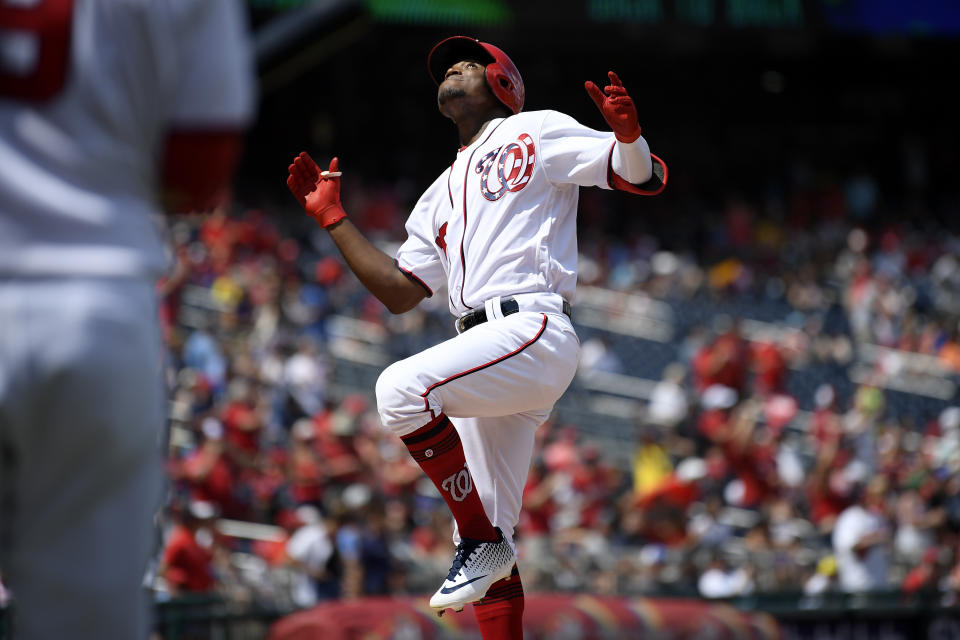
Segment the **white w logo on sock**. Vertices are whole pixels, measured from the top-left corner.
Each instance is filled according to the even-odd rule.
[[[472,479],[465,462],[464,468],[448,477],[442,481],[441,486],[444,490],[448,492],[453,500],[457,502],[463,501],[472,490]]]

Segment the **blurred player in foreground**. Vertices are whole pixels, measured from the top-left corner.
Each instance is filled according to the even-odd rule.
[[[164,208],[188,211],[211,209],[226,193],[254,105],[251,53],[242,5],[236,0],[0,0],[0,373],[0,565],[13,597],[15,640],[142,639],[149,633],[149,599],[142,585],[148,558],[156,543],[153,522],[161,497],[164,391],[161,370],[162,352],[154,287],[166,262],[156,217]]]
[[[534,433],[574,377],[579,346],[570,318],[577,277],[576,213],[580,186],[595,186],[654,196],[666,185],[666,166],[650,152],[642,136],[634,103],[613,71],[604,91],[589,81],[585,87],[614,132],[595,131],[556,111],[522,112],[524,86],[517,68],[500,48],[465,37],[451,37],[436,45],[428,59],[429,72],[438,84],[438,110],[456,124],[462,146],[453,162],[423,194],[406,222],[407,237],[394,260],[373,246],[348,219],[340,203],[338,160],[334,157],[325,173],[303,152],[289,168],[288,185],[308,214],[328,231],[359,280],[394,313],[404,313],[445,285],[458,336],[388,367],[379,378],[376,391],[381,421],[399,436],[453,511],[457,549],[450,573],[429,602],[438,612],[472,603],[484,638],[522,638],[523,592],[515,562],[513,533],[520,515],[522,491],[533,454]]]

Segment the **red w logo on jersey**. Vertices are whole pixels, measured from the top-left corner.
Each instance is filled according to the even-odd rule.
[[[480,183],[481,194],[488,200],[493,201],[500,199],[508,192],[515,192],[524,188],[532,176],[536,155],[532,137],[524,133],[515,141],[491,151],[479,160],[475,168],[476,173],[481,174]]]
[[[435,239],[436,244],[446,253],[447,243],[446,245],[445,237],[447,230],[447,223],[445,222],[440,228],[437,236]]]

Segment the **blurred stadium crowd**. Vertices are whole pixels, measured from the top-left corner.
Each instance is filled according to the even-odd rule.
[[[624,381],[640,382],[632,410],[616,418],[628,427],[611,436],[603,412],[559,410],[539,431],[538,454],[525,491],[525,511],[518,534],[521,572],[529,590],[588,591],[599,594],[696,594],[721,597],[770,592],[804,593],[809,598],[830,591],[934,590],[948,603],[960,590],[960,408],[952,406],[960,359],[960,238],[938,224],[911,225],[909,217],[885,211],[874,177],[861,172],[840,180],[797,180],[786,195],[761,198],[732,195],[718,212],[697,212],[705,224],[687,245],[664,248],[644,226],[615,236],[591,232],[605,205],[585,190],[582,200],[581,286],[626,322],[577,324],[583,341],[581,373],[570,395],[590,399]],[[371,395],[377,368],[453,334],[443,294],[404,316],[392,316],[344,269],[326,235],[304,224],[282,225],[277,211],[239,208],[204,218],[178,217],[169,230],[176,266],[160,284],[171,388],[170,509],[158,579],[160,598],[198,592],[292,608],[364,594],[423,593],[436,583],[449,564],[451,523],[442,501],[394,436],[381,429]],[[372,187],[355,178],[343,188],[350,217],[392,253],[408,209],[403,185]],[[631,331],[649,324],[648,307],[623,308],[627,299],[651,301],[669,310],[666,333]]]

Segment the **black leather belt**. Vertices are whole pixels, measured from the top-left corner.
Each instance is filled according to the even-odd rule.
[[[462,333],[488,320],[485,308],[479,308],[464,315],[457,319],[457,327],[460,333]],[[500,305],[501,312],[504,317],[519,312],[519,303],[512,297],[501,298]],[[564,300],[562,304],[562,309],[563,313],[572,318],[572,309],[570,303]]]

